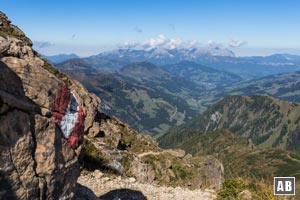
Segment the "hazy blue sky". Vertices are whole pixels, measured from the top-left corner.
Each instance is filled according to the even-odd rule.
[[[31,0],[27,1],[17,0],[1,0],[0,10],[6,13],[13,22],[24,30],[31,39],[37,42],[36,48],[41,52],[46,54],[69,53],[73,52],[82,55],[96,54],[104,50],[111,49],[122,44],[126,41],[135,42],[142,42],[162,35],[166,38],[185,40],[196,40],[203,44],[210,42],[222,43],[225,48],[233,41],[239,47],[231,48],[240,55],[261,55],[279,52],[288,52],[300,54],[300,0],[208,0],[204,1],[198,0],[95,0],[72,0]]]

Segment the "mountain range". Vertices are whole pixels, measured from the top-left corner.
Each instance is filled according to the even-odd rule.
[[[172,73],[173,73],[190,80],[197,84],[205,86],[206,89],[212,89],[218,87],[225,86],[230,84],[239,82],[243,80],[240,76],[234,74],[229,72],[219,70],[199,64],[194,62],[188,61],[181,61],[181,62],[173,64],[165,65],[162,67],[164,68]]]
[[[236,94],[251,95],[256,94],[273,96],[285,100],[296,101],[300,98],[297,90],[298,82],[298,72],[289,72],[277,75],[283,71],[295,71],[299,69],[299,56],[284,54],[265,57],[253,57],[215,56],[208,54],[199,54],[195,62],[183,60],[182,59],[192,59],[194,55],[189,55],[191,50],[166,50],[169,56],[154,57],[153,51],[124,49],[120,49],[115,51],[103,53],[95,56],[84,58],[68,60],[55,66],[83,83],[91,91],[95,92],[104,102],[102,109],[105,113],[116,116],[128,123],[134,128],[140,131],[154,136],[164,133],[171,127],[180,125],[203,111],[211,105],[226,96]],[[199,64],[200,61],[209,65]],[[160,66],[159,63],[169,63]],[[265,77],[260,76],[275,74]],[[152,64],[148,61],[159,64]],[[234,70],[244,70],[244,72]],[[147,60],[142,62],[139,60]]]
[[[210,48],[206,49],[184,48],[179,49],[155,48],[144,50],[139,50],[127,48],[128,49],[118,49],[111,51],[101,53],[97,55],[86,58],[85,61],[95,67],[102,69],[110,69],[116,70],[131,62],[142,62],[146,61],[161,66],[179,63],[183,61],[189,61],[222,71],[230,72],[247,80],[255,78],[258,78],[270,75],[274,75],[279,73],[290,72],[300,70],[300,61],[299,63],[300,56],[285,54],[279,54],[263,57],[256,56],[250,57],[236,57],[233,52],[227,49],[219,48],[214,48],[213,53]]]
[[[203,92],[204,87],[197,85],[190,81],[169,72],[162,68],[146,62],[134,63],[125,66],[118,72],[105,71],[94,68],[81,59],[72,59],[57,65],[56,67],[84,84],[90,91],[95,93],[102,99],[103,103],[101,108],[104,113],[116,116],[128,123],[136,129],[147,134],[156,135],[164,132],[171,127],[180,125],[196,114],[199,108],[197,102],[193,101],[202,90]]]
[[[198,48],[173,48],[156,47],[152,48],[146,49],[122,48],[110,51],[101,53],[96,56],[98,57],[112,59],[117,60],[121,60],[125,59],[136,62],[142,61],[146,61],[151,62],[158,65],[175,63],[186,60],[195,61],[202,57],[213,57],[217,56],[224,57],[235,57],[234,53],[230,50],[217,47],[213,48],[208,47]]]

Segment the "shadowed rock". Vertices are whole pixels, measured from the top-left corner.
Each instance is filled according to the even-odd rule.
[[[117,190],[113,190],[99,197],[99,199],[104,200],[147,200],[147,198],[139,191],[128,189],[119,189]]]

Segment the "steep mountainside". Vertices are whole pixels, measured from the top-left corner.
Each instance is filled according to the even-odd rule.
[[[135,63],[128,65],[121,69],[119,73],[114,73],[95,69],[81,59],[76,59],[67,61],[56,66],[57,67],[81,82],[91,91],[98,95],[103,101],[101,109],[107,114],[116,116],[136,129],[142,132],[156,135],[167,131],[170,127],[182,124],[196,114],[199,109],[198,103],[194,100],[204,89],[181,77],[176,76],[161,68],[149,63]]]
[[[188,61],[181,61],[183,62],[162,66],[166,69],[171,72],[179,75],[198,84],[203,85],[208,89],[209,89],[222,86],[231,84],[243,80],[238,76],[234,74],[223,71],[216,70],[216,69],[204,66],[203,65]]]
[[[187,135],[184,134],[185,131],[199,131],[204,133],[220,129],[226,129],[238,135],[246,138],[254,144],[263,147],[278,147],[282,149],[293,150],[300,150],[299,136],[300,116],[300,104],[293,103],[282,101],[268,97],[262,96],[229,96],[213,106],[187,124],[181,127],[173,133],[169,133],[160,139],[168,146],[168,144],[182,142]]]
[[[0,12],[0,128],[0,199],[73,199],[77,179],[80,173],[79,157],[81,153],[83,133],[90,134],[90,127],[94,126],[95,131],[98,127],[94,125],[94,119],[100,102],[95,95],[90,94],[77,82],[70,79],[56,70],[48,63],[40,58],[38,54],[31,49],[32,43],[20,29],[10,23],[6,16]]]

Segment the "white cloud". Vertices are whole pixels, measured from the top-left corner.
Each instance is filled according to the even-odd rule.
[[[140,43],[133,41],[128,41],[124,42],[125,43],[121,46],[124,48],[131,48],[129,49],[134,48],[135,48],[141,45],[140,44]]]
[[[228,45],[226,45],[222,42],[213,40],[209,40],[206,44],[201,42],[197,40],[184,40],[180,38],[167,38],[165,35],[161,34],[155,38],[151,38],[147,40],[141,42],[135,41],[128,41],[121,45],[120,44],[120,48],[141,49],[145,50],[149,50],[155,48],[175,49],[176,48],[180,49],[185,48],[202,48],[219,49],[223,49],[227,47],[230,47],[235,48],[243,46],[247,44],[247,42],[245,41],[240,40],[236,39],[231,39]]]
[[[52,46],[54,46],[54,44],[46,41],[33,41],[33,46],[40,49],[46,48]]]
[[[160,34],[157,38],[151,38],[148,40],[142,42],[128,41],[124,43],[124,44],[120,46],[126,48],[144,49],[163,48],[169,49],[182,48],[192,48],[199,47],[201,43],[199,41],[195,40],[191,40],[185,41],[179,38],[168,38],[163,35],[164,34]]]
[[[246,43],[248,42],[237,39],[231,39],[229,43],[229,46],[234,48],[244,46],[248,44]]]

